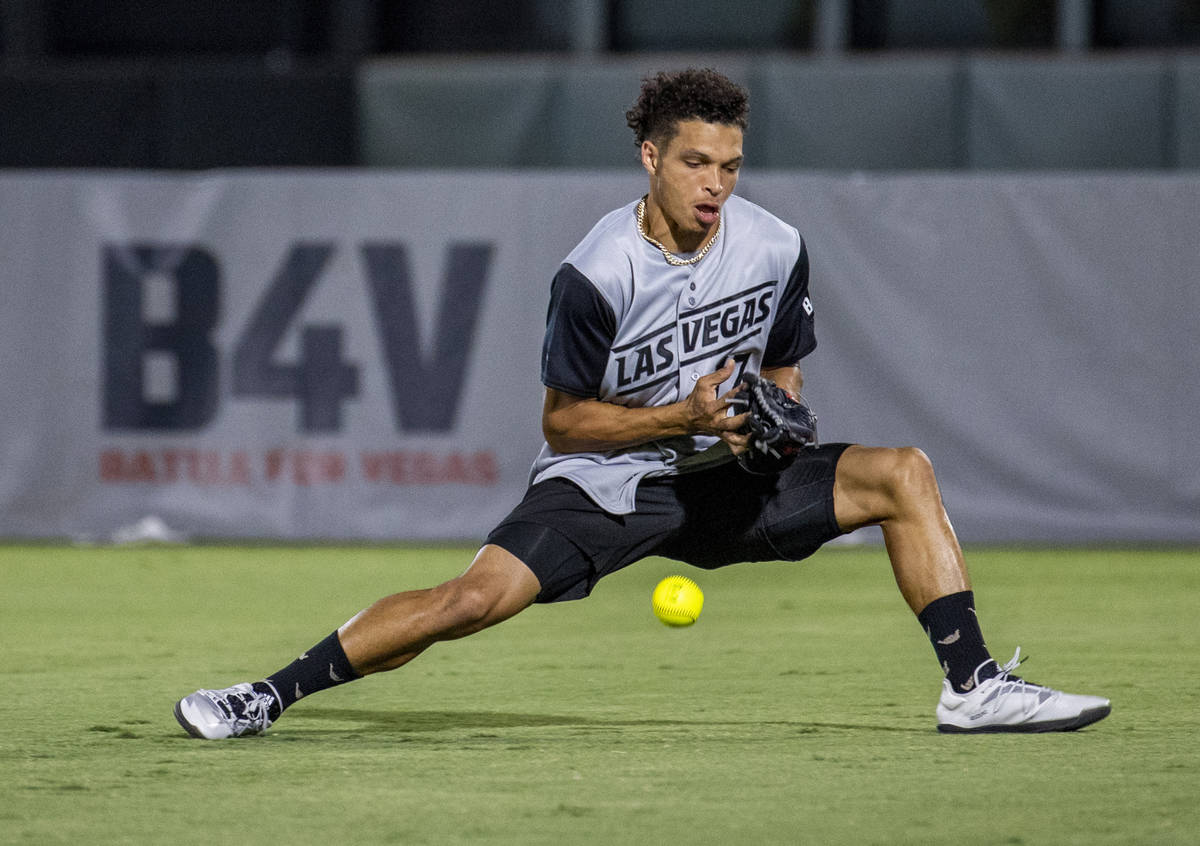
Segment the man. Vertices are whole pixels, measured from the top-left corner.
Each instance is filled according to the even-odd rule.
[[[981,634],[963,556],[945,512],[931,465],[919,449],[830,444],[802,450],[792,464],[748,473],[747,412],[735,414],[731,402],[744,381],[760,374],[798,397],[802,383],[799,361],[815,347],[806,245],[794,228],[735,195],[748,110],[746,92],[715,71],[691,69],[645,79],[638,102],[628,114],[649,180],[646,196],[605,216],[570,254],[553,280],[542,359],[544,447],[535,461],[525,499],[495,528],[464,574],[437,587],[387,596],[363,611],[291,664],[260,682],[193,693],[175,705],[178,722],[194,736],[214,739],[261,732],[302,696],[369,674],[401,667],[434,643],[466,636],[507,619],[534,603],[584,598],[602,577],[649,555],[664,555],[709,569],[745,561],[802,559],[836,536],[867,525],[880,525],[899,589],[927,632],[946,677],[936,712],[939,730],[953,732],[1074,730],[1107,716],[1109,701],[1036,686],[1012,675],[1018,657],[1001,666],[990,657]]]

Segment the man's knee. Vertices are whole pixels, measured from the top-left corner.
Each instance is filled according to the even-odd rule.
[[[890,450],[892,455],[885,481],[896,498],[921,497],[936,494],[937,484],[932,463],[924,451],[916,447],[903,447]]]
[[[927,455],[917,447],[884,448],[876,447],[857,447],[846,452],[839,463],[835,487],[835,509],[839,524],[847,530],[901,516],[919,506],[940,499],[932,465]]]
[[[894,498],[900,498],[936,485],[932,464],[927,455],[918,447],[860,447],[849,453],[839,466],[839,477],[849,489],[871,491]]]
[[[474,633],[514,615],[532,603],[539,590],[539,583],[528,568],[509,553],[494,547],[485,547],[468,572],[433,589],[437,599],[437,612],[445,622],[446,637],[453,638]]]
[[[443,584],[437,589],[440,613],[452,629],[478,630],[488,618],[498,599],[499,591],[484,584],[470,584],[460,577]]]

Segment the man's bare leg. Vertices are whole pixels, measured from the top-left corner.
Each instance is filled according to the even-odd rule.
[[[1001,670],[989,655],[974,607],[975,602],[963,555],[944,508],[931,463],[923,452],[914,448],[873,448],[852,445],[843,453],[836,471],[834,495],[835,516],[846,531],[873,523],[881,526],[895,579],[903,596],[927,634],[946,677],[958,692],[972,689],[981,679],[994,676]]]
[[[380,599],[276,673],[260,681],[221,689],[202,689],[176,703],[175,715],[182,727],[195,737],[218,739],[262,733],[293,703],[308,695],[377,672],[398,668],[438,641],[460,638],[509,618],[532,604],[541,588],[536,577],[519,559],[498,546],[484,545],[464,574],[432,589],[403,592]]]
[[[834,492],[835,517],[845,532],[875,523],[881,526],[895,577],[901,592],[914,614],[918,614],[932,601],[946,595],[971,589],[963,554],[944,508],[932,466],[923,452],[914,448],[877,448],[852,446],[843,453],[837,468]]]
[[[351,619],[337,631],[348,661],[359,675],[395,669],[405,664],[436,642],[464,637],[509,618],[531,605],[541,588],[538,580],[526,565],[502,547],[485,545],[462,575],[433,588],[399,593],[381,599]]]
[[[841,527],[848,531],[865,525],[880,524],[895,578],[902,594],[924,628],[947,677],[935,712],[939,731],[961,733],[1071,731],[1091,724],[1110,714],[1111,702],[1101,697],[1068,694],[1028,683],[1012,674],[1020,653],[1002,667],[990,657],[981,633],[962,551],[947,517],[930,461],[920,450],[909,448],[894,449],[853,446],[844,451],[836,471],[834,494],[835,515]]]

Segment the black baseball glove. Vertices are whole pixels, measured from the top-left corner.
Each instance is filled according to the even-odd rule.
[[[802,401],[795,398],[769,380],[748,372],[743,377],[744,389],[730,399],[730,403],[738,413],[749,411],[749,417],[742,431],[750,435],[748,447],[737,458],[743,469],[756,474],[778,473],[792,464],[800,450],[817,446],[817,417]]]

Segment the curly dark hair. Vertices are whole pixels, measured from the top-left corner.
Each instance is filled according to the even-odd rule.
[[[748,121],[748,95],[746,90],[711,68],[688,68],[684,70],[671,72],[664,71],[643,80],[639,100],[626,114],[628,126],[634,131],[639,147],[646,139],[664,147],[676,134],[678,121],[693,119],[734,126],[744,130]]]

